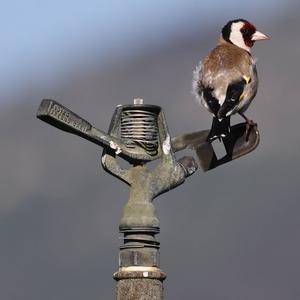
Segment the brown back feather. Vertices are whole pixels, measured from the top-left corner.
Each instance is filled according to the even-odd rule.
[[[204,86],[209,86],[213,88],[218,86],[223,85],[224,87],[233,82],[241,79],[242,76],[252,76],[252,70],[253,60],[251,56],[247,51],[232,44],[227,42],[221,38],[220,39],[219,44],[211,52],[205,60],[204,60],[202,72],[202,77],[201,81]]]

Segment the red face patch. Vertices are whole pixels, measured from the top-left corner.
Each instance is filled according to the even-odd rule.
[[[253,40],[252,42],[252,36],[256,31],[256,27],[252,24],[248,22],[247,23],[246,22],[242,28],[241,27],[241,32],[243,36],[244,41],[246,46],[250,48],[253,46],[254,42]]]

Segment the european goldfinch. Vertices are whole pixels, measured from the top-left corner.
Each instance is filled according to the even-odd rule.
[[[213,114],[212,127],[207,139],[211,142],[216,139],[226,138],[230,136],[230,116],[238,112],[247,122],[247,132],[254,123],[245,116],[244,114],[256,94],[258,86],[258,80],[255,62],[251,55],[250,51],[255,41],[264,40],[269,39],[268,36],[256,30],[256,27],[249,22],[243,19],[237,19],[228,22],[223,28],[218,44],[198,67],[194,73],[194,80],[193,85],[194,91],[197,97],[207,110]]]

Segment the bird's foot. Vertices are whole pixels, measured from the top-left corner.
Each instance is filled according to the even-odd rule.
[[[211,143],[215,140],[217,139],[221,142],[224,139],[228,138],[230,135],[230,118],[219,119],[216,117],[214,117],[212,122],[212,126],[207,138],[207,141]]]
[[[247,119],[246,122],[246,141],[248,142],[250,134],[252,130],[257,128],[257,123],[256,123],[252,120]]]
[[[224,139],[228,137],[227,135],[223,134],[218,135],[213,133],[210,133],[207,138],[207,141],[211,143],[214,141],[218,139],[220,143],[222,140],[223,139]]]

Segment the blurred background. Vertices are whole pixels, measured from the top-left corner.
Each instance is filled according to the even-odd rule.
[[[98,127],[106,131],[116,105],[132,103],[133,97],[143,97],[146,103],[161,105],[165,111],[170,131],[173,136],[210,127],[211,117],[195,100],[191,93],[192,73],[196,65],[215,45],[222,27],[228,20],[242,17],[256,24],[259,30],[271,36],[271,41],[256,44],[252,53],[257,58],[260,86],[258,94],[247,115],[258,123],[262,140],[256,151],[245,157],[206,173],[200,170],[187,180],[185,184],[154,200],[161,223],[161,234],[157,236],[161,244],[161,267],[167,274],[165,285],[165,299],[196,299],[291,300],[300,298],[300,239],[299,110],[300,3],[292,0],[212,1],[189,0],[185,1],[111,1],[28,0],[24,1],[2,1],[0,24],[1,47],[0,54],[0,134],[1,138],[0,173],[0,297],[4,300],[45,300],[114,299],[115,283],[111,275],[118,269],[118,250],[119,244],[118,223],[128,195],[127,186],[105,173],[100,166],[101,148],[78,137],[67,134],[36,119],[35,114],[42,98],[54,98]],[[235,117],[233,122],[241,122],[240,117]]]

